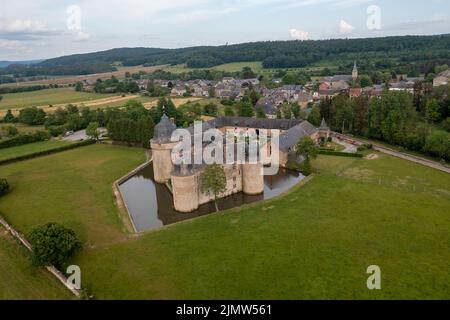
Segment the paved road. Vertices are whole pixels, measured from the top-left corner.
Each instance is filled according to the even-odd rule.
[[[417,163],[428,167],[448,173],[450,173],[450,167],[441,164],[437,162],[420,157],[400,152],[377,144],[373,144],[373,149],[380,152],[393,156],[409,161]],[[368,142],[365,142],[357,139],[336,133],[334,133],[334,138],[340,138],[346,142],[357,146],[361,145]]]
[[[334,142],[345,147],[345,149],[341,151],[343,152],[348,153],[357,153],[357,146],[356,146],[353,144],[349,143],[345,141],[334,138],[333,141]]]
[[[88,136],[86,134],[86,130],[80,130],[69,136],[63,138],[64,141],[70,141],[74,142],[87,140],[88,138]],[[100,133],[101,135],[107,131],[106,128],[100,128],[98,129]]]

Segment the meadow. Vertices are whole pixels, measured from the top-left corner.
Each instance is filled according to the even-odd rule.
[[[321,156],[313,162],[315,177],[305,185],[296,187],[280,198],[234,209],[170,226],[158,231],[135,235],[126,232],[115,205],[111,189],[112,182],[144,161],[144,151],[140,149],[103,145],[95,145],[1,167],[1,173],[11,182],[12,192],[0,200],[0,212],[10,223],[26,234],[36,225],[56,221],[73,228],[84,242],[84,249],[69,262],[81,266],[84,283],[98,299],[426,299],[450,299],[450,276],[448,269],[450,236],[449,232],[450,182],[447,174],[382,154],[373,160]],[[366,286],[366,268],[371,265],[379,265],[382,271],[382,291],[369,291]],[[9,281],[11,286],[24,286],[18,279]]]
[[[72,88],[67,87],[65,88],[58,88],[41,90],[28,92],[5,94],[0,102],[0,110],[17,109],[33,106],[40,106],[45,107],[51,105],[75,103],[80,102],[105,98],[113,96],[115,94],[102,94],[82,92],[77,92]]]

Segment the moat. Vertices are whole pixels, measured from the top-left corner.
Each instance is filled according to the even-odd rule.
[[[127,206],[137,231],[142,232],[158,228],[162,226],[167,225],[205,215],[210,214],[215,212],[214,203],[204,204],[196,211],[189,213],[181,213],[174,210],[172,194],[165,185],[154,182],[153,167],[151,163],[128,180],[120,185],[120,190]],[[264,193],[257,196],[251,196],[240,193],[218,200],[219,210],[224,210],[263,200],[270,199],[279,195],[297,184],[303,180],[304,176],[297,172],[281,169],[276,176],[266,176],[265,179]]]

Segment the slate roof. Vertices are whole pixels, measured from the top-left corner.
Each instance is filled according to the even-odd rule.
[[[299,124],[291,128],[284,133],[280,135],[280,141],[279,150],[286,152],[292,151],[293,147],[297,144],[300,139],[304,137],[311,136],[319,130],[307,121],[304,121]]]
[[[203,122],[202,130],[205,131],[211,129],[217,129],[225,127],[233,127],[265,129],[276,129],[284,131],[280,136],[280,143],[279,147],[281,151],[287,152],[291,150],[298,142],[303,137],[310,136],[318,132],[318,128],[315,127],[307,121],[300,120],[272,119],[251,118],[239,117],[219,117],[209,121]],[[194,127],[190,126],[188,129],[193,136],[194,133]]]
[[[176,130],[176,126],[169,119],[165,113],[162,117],[160,122],[155,126],[154,131],[154,136],[153,140],[159,143],[163,143],[170,142],[173,131]]]

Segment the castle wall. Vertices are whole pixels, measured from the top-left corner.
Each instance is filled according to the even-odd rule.
[[[227,182],[227,185],[225,193],[221,195],[222,198],[238,193],[242,192],[243,188],[242,175],[242,165],[224,165],[224,169]],[[215,200],[213,194],[206,195],[201,192],[200,182],[201,171],[198,175],[198,185],[199,183],[198,192],[198,197],[200,205],[208,203]]]
[[[171,154],[172,149],[176,146],[177,143],[158,144],[152,141],[151,144],[153,161],[154,177],[156,182],[160,183],[164,183],[168,182],[171,178],[171,173],[173,169]]]
[[[264,176],[262,172],[262,168],[263,168],[262,164],[259,163],[255,164],[246,164],[242,165],[243,169],[242,171],[243,183],[243,193],[250,195],[256,195],[260,194],[264,192]]]

